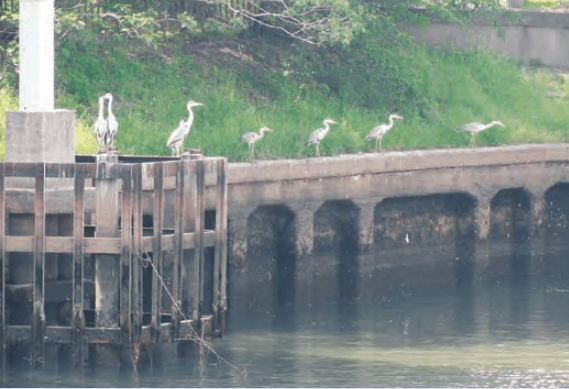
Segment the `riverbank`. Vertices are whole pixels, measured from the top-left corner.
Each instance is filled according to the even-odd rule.
[[[206,104],[195,109],[195,123],[185,143],[185,148],[200,148],[206,156],[227,156],[231,162],[249,160],[247,146],[239,140],[243,133],[257,130],[264,124],[273,129],[256,145],[256,156],[261,159],[302,158],[314,155],[314,149],[305,146],[308,135],[328,117],[336,121],[320,148],[322,156],[372,151],[375,143],[363,140],[372,127],[387,122],[388,113],[397,112],[404,117],[383,139],[384,149],[392,150],[469,147],[469,135],[455,131],[462,124],[474,121],[487,122],[499,119],[507,125],[504,129],[494,128],[478,134],[476,140],[478,145],[494,145],[562,142],[569,138],[569,113],[566,109],[563,74],[552,76],[546,71],[525,68],[510,59],[480,50],[446,50],[430,49],[416,43],[395,24],[382,21],[376,29],[357,39],[347,48],[317,49],[272,36],[248,34],[199,41],[181,38],[153,48],[132,40],[95,34],[90,41],[79,35],[59,43],[56,54],[56,107],[76,110],[78,118],[77,153],[94,153],[96,145],[90,130],[96,117],[98,96],[110,91],[115,95],[113,111],[120,122],[116,142],[122,154],[149,155],[169,155],[166,140],[180,120],[187,118],[186,103],[189,98]],[[3,132],[5,110],[17,107],[14,75],[7,74],[1,81],[0,128]]]

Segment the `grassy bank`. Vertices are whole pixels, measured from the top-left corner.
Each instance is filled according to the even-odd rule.
[[[363,140],[373,126],[385,122],[389,112],[397,112],[405,117],[383,139],[384,148],[390,150],[456,147],[469,147],[469,136],[454,129],[466,122],[500,120],[506,124],[506,129],[494,128],[477,135],[477,145],[489,145],[564,141],[569,138],[569,111],[563,98],[558,94],[564,79],[546,72],[527,70],[507,58],[476,50],[452,51],[429,50],[412,42],[408,36],[386,25],[354,42],[349,48],[330,50],[310,50],[274,40],[244,39],[242,56],[228,55],[230,62],[219,65],[207,55],[201,55],[192,50],[198,43],[171,42],[157,50],[119,38],[101,40],[69,39],[60,45],[56,54],[56,107],[76,110],[78,118],[77,149],[78,153],[94,153],[96,145],[90,130],[96,116],[98,96],[111,91],[115,97],[113,110],[119,121],[119,132],[115,140],[121,153],[167,155],[166,140],[179,121],[187,117],[186,103],[189,98],[206,104],[195,109],[196,118],[190,134],[185,141],[185,148],[201,148],[205,155],[227,156],[232,161],[248,160],[247,147],[239,141],[242,134],[266,125],[274,129],[256,146],[257,158],[299,158],[314,155],[314,150],[305,146],[307,137],[327,116],[337,121],[321,146],[322,155],[373,151],[373,142]],[[3,127],[3,110],[17,106],[15,92],[4,81],[0,109]],[[218,48],[234,44],[230,41],[219,41]]]

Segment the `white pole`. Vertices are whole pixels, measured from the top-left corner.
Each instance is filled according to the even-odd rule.
[[[19,29],[20,81],[19,97],[20,111],[50,112],[54,110],[54,0],[20,0],[20,25]]]

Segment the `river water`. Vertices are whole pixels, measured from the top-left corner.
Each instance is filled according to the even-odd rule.
[[[341,314],[336,304],[313,307],[298,307],[286,316],[286,322],[275,322],[271,317],[257,318],[246,315],[230,314],[227,335],[212,344],[221,359],[210,353],[199,369],[193,360],[176,358],[170,350],[164,350],[162,365],[143,367],[136,373],[114,369],[95,368],[69,371],[62,367],[35,370],[25,367],[11,368],[4,377],[6,386],[106,387],[111,386],[176,387],[279,386],[418,387],[547,387],[569,386],[569,281],[554,273],[550,276],[529,276],[520,280],[501,279],[463,289],[453,287],[417,290],[375,303],[357,300]]]

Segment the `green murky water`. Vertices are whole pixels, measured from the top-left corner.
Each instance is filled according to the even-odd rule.
[[[28,368],[12,369],[6,376],[8,386],[142,386],[147,387],[238,386],[419,387],[550,387],[569,386],[569,289],[563,281],[540,278],[529,279],[513,287],[503,280],[459,291],[454,288],[419,290],[380,303],[356,301],[348,313],[340,314],[336,304],[317,307],[298,307],[288,316],[286,325],[273,322],[272,318],[231,314],[227,336],[213,344],[217,352],[235,367],[229,366],[210,354],[200,375],[193,361],[173,358],[172,350],[164,349],[162,365],[144,367],[136,374],[110,369],[92,369],[69,371],[53,368],[34,370]]]

